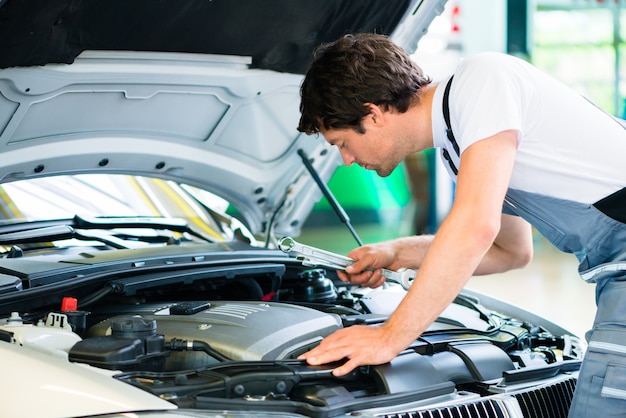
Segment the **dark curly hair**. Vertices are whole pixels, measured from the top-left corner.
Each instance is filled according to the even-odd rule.
[[[404,50],[392,42],[387,36],[375,34],[363,33],[347,35],[333,42],[321,45],[314,50],[314,61],[310,65],[300,89],[301,100],[300,107],[301,116],[298,131],[313,134],[319,133],[320,129],[333,129],[352,128],[363,134],[362,118],[369,113],[366,103],[376,104],[386,110],[393,108],[402,113],[407,111],[413,100],[417,100],[417,92],[423,86],[432,82]]]

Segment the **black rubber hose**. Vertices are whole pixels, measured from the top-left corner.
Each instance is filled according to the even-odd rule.
[[[214,358],[220,361],[232,361],[232,359],[216,350],[209,344],[203,341],[195,340],[190,341],[174,338],[165,344],[165,348],[171,351],[202,351]]]

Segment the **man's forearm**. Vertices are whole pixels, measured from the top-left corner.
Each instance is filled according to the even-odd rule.
[[[398,238],[391,241],[395,255],[394,265],[389,267],[395,270],[399,268],[407,268],[418,269],[420,268],[434,238],[434,235],[417,235],[406,237]]]

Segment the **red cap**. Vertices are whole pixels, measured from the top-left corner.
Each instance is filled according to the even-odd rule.
[[[62,301],[61,308],[62,311],[76,311],[77,309],[77,299],[72,297],[64,297]]]

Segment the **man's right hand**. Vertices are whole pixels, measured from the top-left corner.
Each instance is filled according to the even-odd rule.
[[[391,242],[380,242],[382,243],[364,245],[351,251],[347,256],[355,260],[354,264],[350,265],[343,271],[338,271],[338,275],[341,280],[356,285],[373,288],[382,286],[385,281],[385,277],[381,274],[381,268],[386,268],[393,269],[395,253]]]
[[[330,363],[344,359],[349,359],[345,363],[333,370],[333,376],[344,376],[359,366],[384,364],[394,359],[396,355],[406,347],[394,347],[394,342],[399,340],[388,333],[385,326],[374,327],[361,325],[355,325],[348,328],[341,329],[328,336],[314,349],[297,357],[306,360],[309,365],[318,365]]]

